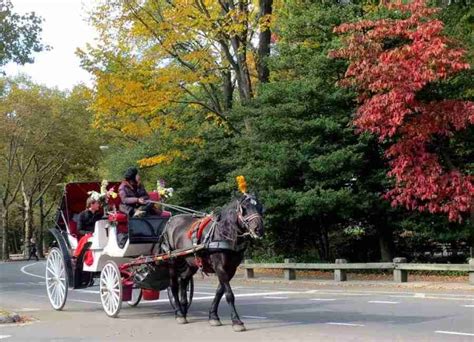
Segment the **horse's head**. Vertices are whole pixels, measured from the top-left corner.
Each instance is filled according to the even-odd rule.
[[[264,233],[263,218],[263,207],[255,195],[245,193],[238,199],[237,210],[238,222],[243,229],[244,230],[244,234],[248,233],[252,238],[257,239],[262,238]]]

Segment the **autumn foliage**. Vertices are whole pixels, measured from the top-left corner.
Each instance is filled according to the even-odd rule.
[[[375,133],[381,141],[391,143],[386,152],[391,168],[389,175],[395,178],[395,186],[385,196],[392,200],[392,205],[402,205],[410,209],[448,214],[450,220],[459,220],[472,207],[474,191],[474,177],[462,171],[450,162],[449,153],[445,153],[445,146],[456,132],[463,130],[474,123],[474,102],[449,99],[439,100],[427,100],[420,96],[427,86],[440,82],[470,67],[464,60],[465,51],[458,47],[443,34],[443,23],[433,17],[439,9],[428,7],[424,0],[416,0],[408,4],[394,3],[387,6],[402,18],[392,19],[366,20],[343,24],[335,28],[336,33],[344,34],[344,47],[332,53],[333,57],[347,59],[350,63],[341,85],[355,88],[358,93],[359,105],[354,123],[360,130]]]

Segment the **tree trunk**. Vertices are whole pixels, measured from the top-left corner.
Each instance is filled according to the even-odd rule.
[[[235,70],[237,82],[240,98],[242,103],[248,103],[253,96],[251,81],[246,58],[247,52],[247,47],[244,45],[242,45],[238,37],[231,38],[231,42],[234,52],[236,56],[237,69]]]
[[[233,101],[233,97],[234,87],[232,81],[231,75],[231,71],[230,70],[226,70],[222,72],[223,84],[223,100],[224,110],[227,111],[231,109],[232,109]]]
[[[25,256],[27,256],[28,250],[29,242],[33,234],[32,229],[32,212],[31,199],[27,196],[24,194],[24,227],[24,250]]]
[[[257,57],[256,63],[259,81],[264,83],[268,82],[269,78],[269,70],[266,59],[270,54],[271,35],[271,31],[269,27],[264,27],[260,31],[259,35],[259,39]],[[272,8],[273,0],[259,0],[259,4],[260,8],[259,18],[264,18],[272,14]]]
[[[393,250],[394,252],[393,234],[392,230],[385,225],[376,227],[378,237],[380,250],[381,260],[383,262],[391,262],[394,257]]]
[[[8,260],[9,258],[8,229],[8,210],[7,208],[3,208],[2,215],[1,214],[2,234],[2,238],[3,236],[2,243],[2,260]]]
[[[44,208],[44,201],[42,196],[39,200],[40,218],[39,229],[37,233],[37,247],[38,255],[40,258],[44,258],[43,239],[44,241],[44,223],[45,219]]]
[[[17,236],[17,234],[12,234],[11,238],[12,240],[13,247],[13,251],[16,255],[17,254],[20,248],[19,247],[19,242]]]

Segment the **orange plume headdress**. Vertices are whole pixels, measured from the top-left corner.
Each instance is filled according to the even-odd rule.
[[[240,175],[241,176],[237,176],[236,179],[238,186],[239,191],[243,193],[247,193],[247,184],[244,176]]]

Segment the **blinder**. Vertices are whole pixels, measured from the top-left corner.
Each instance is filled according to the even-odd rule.
[[[244,196],[238,203],[237,213],[238,219],[242,227],[246,229],[246,232],[239,236],[245,236],[249,235],[255,239],[259,239],[260,237],[255,230],[251,228],[251,223],[257,220],[262,220],[262,215],[256,207],[256,212],[251,214],[245,215],[243,213],[244,209],[243,208],[243,204],[248,200],[252,206],[257,207],[258,203],[254,197],[245,193]],[[256,228],[258,226],[258,222],[255,225]]]

